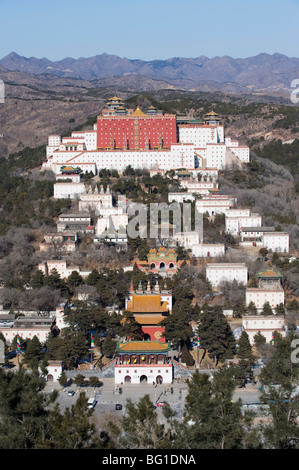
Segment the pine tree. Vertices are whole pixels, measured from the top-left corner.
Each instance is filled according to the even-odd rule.
[[[17,371],[6,371],[0,368],[0,449],[31,449],[35,447],[35,443],[37,438],[44,433],[46,422],[48,415],[47,406],[55,400],[54,394],[47,397],[43,392],[45,384],[45,380],[39,376],[36,368],[29,373],[21,366]]]
[[[33,274],[33,275],[31,279],[30,284],[32,288],[40,288],[44,286],[44,277],[45,277],[42,271],[38,270]]]
[[[103,433],[99,436],[95,425],[90,420],[93,410],[87,408],[87,399],[84,393],[80,393],[79,397],[76,402],[71,408],[67,408],[62,415],[58,404],[56,404],[53,410],[49,415],[47,422],[47,426],[45,431],[37,440],[35,448],[38,449],[95,449],[104,448],[109,442],[108,436],[103,436]]]
[[[224,367],[211,377],[206,374],[200,374],[197,370],[193,375],[192,380],[188,382],[188,393],[186,397],[184,419],[184,423],[176,423],[175,429],[176,433],[174,440],[174,446],[180,448],[203,449],[240,449],[246,447],[246,443],[251,437],[251,422],[252,418],[248,413],[243,414],[241,409],[242,401],[233,402],[232,398],[234,390],[233,369]]]
[[[266,302],[263,307],[262,312],[261,310],[261,315],[266,315],[264,316],[273,315],[273,311],[271,306],[269,302]]]
[[[64,387],[67,385],[68,381],[68,379],[65,371],[63,370],[59,378],[58,379],[59,384]]]
[[[181,362],[186,364],[186,365],[190,367],[194,365],[195,362],[186,344],[185,343],[182,349]]]
[[[248,314],[251,315],[257,315],[257,309],[255,304],[251,301],[246,308]]]
[[[116,442],[116,447],[123,449],[156,449],[167,448],[166,445],[167,437],[165,431],[164,425],[159,423],[158,415],[148,394],[145,394],[136,404],[129,398],[126,403],[126,413],[119,426],[111,422],[109,424],[109,430],[111,434]]]
[[[254,364],[254,357],[250,343],[248,335],[244,330],[242,333],[238,341],[238,358],[240,359],[239,363],[236,367],[236,372],[238,376],[240,383],[246,384],[246,379],[252,379],[253,374],[252,371],[252,367]]]
[[[124,311],[123,318],[124,316],[124,320],[122,324],[123,328],[123,332],[122,335],[127,337],[128,339],[133,340],[141,340],[142,338],[142,332],[140,324],[136,321],[134,316],[131,312],[127,311]]]
[[[254,339],[254,343],[257,348],[258,348],[262,345],[266,344],[266,339],[264,335],[259,331],[255,334]]]
[[[235,353],[235,340],[231,328],[222,312],[222,308],[217,306],[213,307],[205,306],[200,318],[200,323],[197,332],[200,339],[201,348],[208,352],[213,359],[216,367],[219,361],[223,361],[228,358],[232,358]]]
[[[271,358],[263,368],[260,373],[261,391],[261,400],[268,408],[267,412],[270,419],[264,427],[264,436],[265,444],[268,448],[279,449],[284,449],[299,448],[299,430],[297,421],[299,416],[299,395],[298,391],[299,379],[299,364],[292,359],[292,340],[296,337],[292,334],[283,339],[280,335],[275,335],[274,342],[274,350]]]
[[[42,351],[41,353],[42,346],[39,340],[35,334],[32,339],[28,339],[27,341],[26,350],[23,356],[23,362],[31,366],[36,365],[38,364],[42,356]]]

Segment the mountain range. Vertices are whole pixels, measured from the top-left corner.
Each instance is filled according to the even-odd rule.
[[[231,92],[261,91],[266,92],[289,92],[292,80],[299,78],[299,58],[290,58],[282,54],[276,53],[272,55],[264,53],[248,58],[234,58],[227,56],[209,58],[205,56],[200,56],[196,58],[185,58],[177,57],[164,60],[158,60],[146,61],[138,59],[121,58],[115,55],[110,55],[105,53],[87,58],[82,57],[77,59],[68,57],[58,61],[52,61],[46,58],[24,57],[12,52],[0,60],[0,66],[9,71],[20,71],[38,75],[44,74],[53,75],[63,78],[72,78],[91,81],[112,77],[141,76],[154,80],[162,80],[175,87],[187,90],[204,91],[208,88]]]

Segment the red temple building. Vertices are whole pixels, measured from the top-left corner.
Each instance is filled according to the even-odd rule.
[[[140,282],[137,290],[133,292],[133,286],[131,286],[130,296],[126,303],[126,310],[132,313],[135,319],[141,326],[144,341],[157,341],[164,343],[166,339],[162,336],[165,328],[158,324],[171,314],[172,304],[172,293],[166,289],[161,291],[157,283],[153,291],[149,283],[145,292]]]
[[[139,150],[170,149],[171,145],[178,142],[177,131],[176,116],[171,114],[164,114],[151,106],[144,113],[138,106],[135,111],[126,109],[121,103],[120,98],[114,97],[110,101],[107,106],[97,118],[97,149],[122,150]]]

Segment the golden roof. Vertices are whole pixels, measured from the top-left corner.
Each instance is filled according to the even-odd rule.
[[[166,352],[170,349],[168,343],[164,343],[157,341],[130,341],[126,343],[119,343],[118,346],[118,350],[122,352],[136,352],[136,353],[145,351],[148,352]]]
[[[220,116],[212,110],[211,112],[206,114],[206,116]]]
[[[126,310],[135,313],[164,313],[168,312],[167,302],[161,302],[161,295],[156,293],[152,294],[137,294],[132,295],[132,301],[128,301]]]
[[[116,96],[115,96],[111,98],[107,101],[122,101],[121,98],[120,98]]]
[[[281,273],[278,272],[270,269],[270,270],[265,271],[261,272],[258,272],[257,275],[259,277],[273,277],[277,278],[278,277],[282,277]]]
[[[63,171],[74,171],[74,168],[71,166],[65,166],[67,167],[63,167],[62,170]]]
[[[142,326],[143,325],[156,325],[166,318],[164,316],[160,314],[154,315],[143,314],[141,315],[134,315],[135,320]]]
[[[133,116],[146,116],[146,114],[142,112],[140,108],[138,106],[137,109],[130,115]]]

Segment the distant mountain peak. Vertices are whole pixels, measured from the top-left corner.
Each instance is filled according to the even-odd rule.
[[[160,59],[148,61],[140,59],[133,59],[123,58],[103,52],[92,57],[76,59],[69,57],[56,61],[52,61],[46,58],[39,59],[34,57],[26,58],[13,51],[0,61],[0,65],[9,71],[22,71],[37,75],[42,74],[50,74],[68,78],[76,78],[88,80],[92,80],[110,77],[124,77],[130,74],[135,74],[152,79],[162,80],[172,85],[188,89],[195,89],[204,83],[235,84],[239,88],[245,88],[249,86],[256,90],[284,88],[290,88],[290,75],[299,77],[299,58],[289,58],[283,54],[276,52],[272,55],[264,52],[250,58],[233,58],[227,55],[210,58],[202,55],[196,58],[175,57],[164,60]]]

